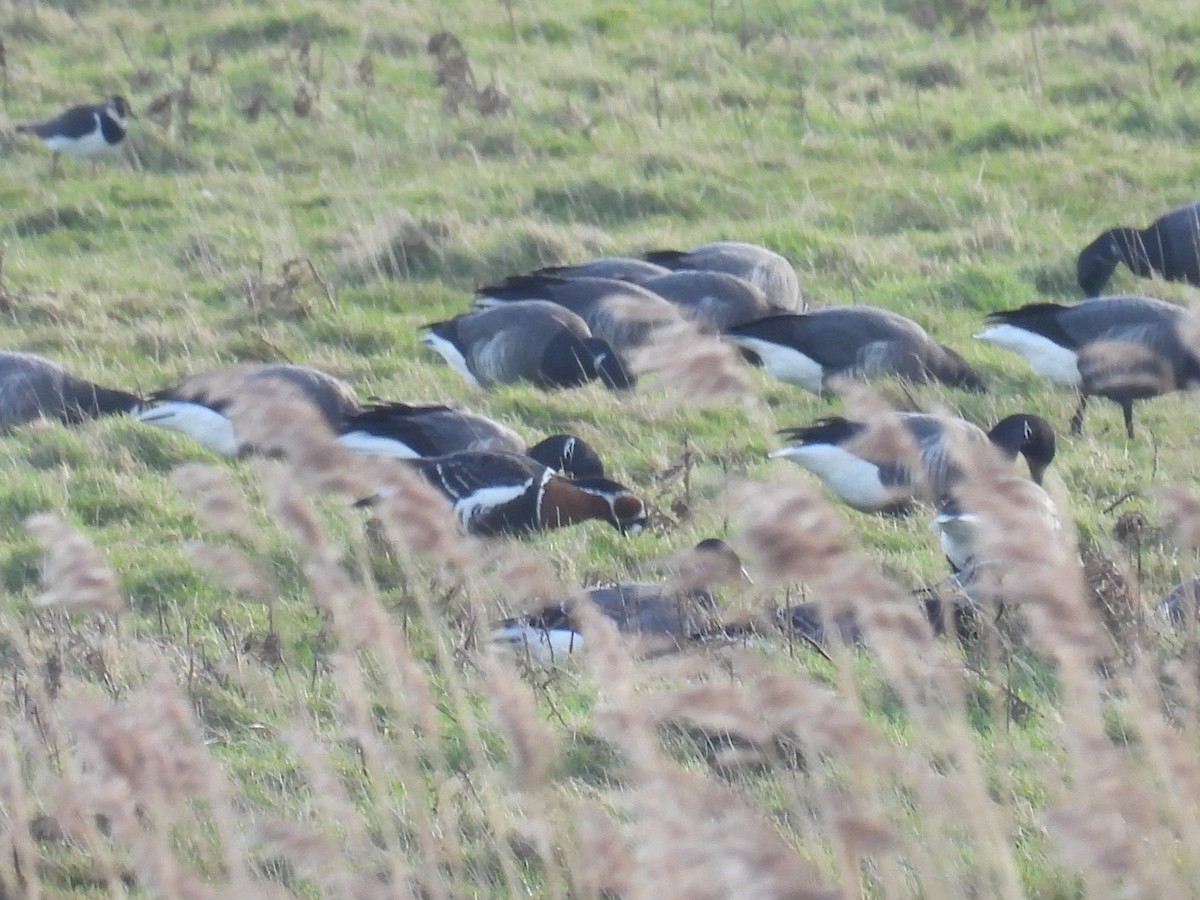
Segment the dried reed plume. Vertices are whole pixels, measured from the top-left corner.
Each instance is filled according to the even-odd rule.
[[[115,575],[88,538],[53,513],[43,513],[28,518],[24,524],[37,540],[44,552],[42,571],[43,592],[34,601],[39,605],[111,613],[118,613],[125,607]]]

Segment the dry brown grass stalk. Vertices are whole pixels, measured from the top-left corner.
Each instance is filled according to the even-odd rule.
[[[43,592],[34,600],[38,605],[116,614],[124,608],[124,600],[119,591],[115,575],[88,538],[53,513],[44,513],[27,518],[25,525],[38,541],[44,552],[42,572]]]

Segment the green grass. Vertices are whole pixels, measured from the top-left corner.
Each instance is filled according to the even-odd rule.
[[[597,524],[523,541],[564,585],[650,572],[650,563],[738,520],[724,488],[741,477],[770,483],[786,466],[764,460],[775,429],[830,413],[837,405],[750,374],[764,402],[753,408],[694,409],[664,392],[619,399],[595,387],[548,395],[522,386],[472,391],[415,341],[419,326],[466,310],[475,285],[536,266],[732,237],[767,244],[790,257],[812,305],[866,301],[911,315],[989,374],[994,389],[985,396],[913,387],[915,400],[987,423],[1018,409],[1039,412],[1065,428],[1074,400],[1010,355],[970,340],[987,310],[1075,297],[1074,254],[1106,226],[1140,224],[1193,196],[1199,170],[1195,89],[1172,74],[1200,56],[1200,31],[1168,3],[981,5],[987,22],[970,24],[961,4],[936,2],[675,4],[574,1],[566,7],[457,0],[450,3],[169,4],[135,0],[120,7],[80,1],[3,12],[6,119],[16,123],[119,90],[143,113],[157,96],[188,88],[188,111],[135,121],[127,157],[96,172],[66,161],[67,178],[50,182],[41,148],[6,131],[0,346],[43,352],[97,382],[149,391],[190,372],[245,359],[309,361],[352,379],[363,397],[456,401],[511,423],[528,438],[570,429],[597,446],[617,477],[650,497],[660,512],[649,535],[627,540]],[[229,468],[261,507],[252,465],[218,462],[189,442],[116,420],[72,430],[37,426],[1,439],[0,576],[5,627],[34,653],[56,651],[80,685],[103,685],[80,647],[103,647],[119,698],[136,691],[150,665],[137,646],[154,647],[182,685],[231,790],[253,817],[316,820],[282,731],[309,716],[317,725],[377,846],[384,844],[404,784],[372,785],[339,717],[323,628],[291,541],[269,527],[259,557],[283,587],[273,610],[223,589],[185,556],[184,541],[214,536],[168,479],[175,465],[198,459]],[[1084,436],[1063,435],[1053,477],[1085,537],[1113,557],[1116,519],[1136,508],[1160,526],[1166,515],[1147,490],[1197,479],[1195,400],[1179,393],[1138,406],[1139,440],[1126,442],[1116,407],[1094,403]],[[1074,896],[1094,885],[1054,849],[1042,826],[1061,757],[1053,676],[1021,680],[1014,689],[1038,712],[996,734],[997,672],[984,665],[969,719],[995,791],[1004,790],[1021,888],[1034,896]],[[36,547],[19,523],[40,510],[56,510],[84,531],[111,562],[128,605],[117,634],[30,605],[39,590]],[[479,762],[446,686],[435,684],[450,764],[422,756],[415,770],[463,780],[413,791],[416,803],[442,796],[438,815],[460,822],[465,867],[504,889],[550,890],[546,868],[516,853],[512,872],[464,773]],[[537,708],[561,741],[560,796],[589,798],[623,779],[621,754],[597,737],[588,677],[534,675]],[[908,588],[939,578],[944,567],[925,517],[882,519],[848,513],[853,534],[892,578]],[[854,892],[820,825],[795,819],[808,802],[784,776],[732,781],[828,881]],[[493,78],[512,102],[507,116],[446,111],[424,44],[442,28],[459,35],[481,87]],[[896,754],[920,728],[870,660],[855,663],[865,721]],[[448,585],[436,574],[373,560],[391,618],[408,623],[415,591]],[[43,880],[49,894],[102,890],[67,850],[49,846]],[[964,882],[928,883],[919,865],[899,876],[882,862],[859,873],[871,894],[903,882],[917,895],[951,896]],[[1181,577],[1181,554],[1157,542],[1142,552],[1143,595],[1150,601]],[[306,260],[333,290],[333,303],[305,267],[294,295],[252,307],[248,285],[277,282],[292,259]],[[761,664],[846,686],[818,656],[768,647]],[[436,630],[414,613],[410,637],[422,665],[435,673]],[[455,647],[469,642],[470,605],[460,596],[441,611]],[[1190,289],[1138,281],[1122,269],[1112,287],[1187,301]],[[471,695],[493,763],[505,757],[476,685]],[[522,604],[484,581],[473,585],[493,615]],[[209,880],[222,877],[210,849],[183,852]],[[270,667],[255,652],[276,632],[284,665]],[[687,772],[706,771],[694,746],[672,746]],[[334,540],[352,543],[358,524],[328,515]],[[4,715],[32,728],[16,687]],[[39,812],[51,797],[37,778],[26,784]],[[316,99],[307,118],[292,110],[300,88]],[[301,896],[322,893],[308,875],[288,883]],[[807,775],[804,786],[834,791],[834,775]],[[25,771],[57,772],[60,765],[22,756]],[[689,454],[689,484],[666,474]],[[13,685],[42,680],[23,660]],[[253,122],[243,112],[258,97],[264,109]]]

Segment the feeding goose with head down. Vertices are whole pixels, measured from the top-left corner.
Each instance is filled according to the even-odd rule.
[[[562,306],[548,301],[530,300],[502,303],[492,308],[476,310],[429,326],[420,341],[442,356],[452,368],[474,385],[484,387],[521,381],[527,381],[546,387],[574,387],[597,379],[613,390],[631,388],[635,382],[624,362],[609,343],[594,336],[584,319]]]
[[[676,564],[676,576],[664,583],[618,582],[588,589],[584,595],[600,613],[613,621],[620,631],[669,646],[708,634],[718,629],[716,600],[711,590],[717,585],[747,577],[738,554],[721,539],[711,538],[700,542]],[[499,623],[491,636],[493,645],[526,653],[537,662],[552,662],[580,649],[584,640],[577,612],[577,600],[571,599],[548,605],[536,612]]]
[[[863,511],[900,511],[918,499],[932,501],[949,491],[970,465],[980,463],[979,450],[993,449],[1010,461],[1022,455],[1035,482],[1039,483],[1056,452],[1054,429],[1041,417],[1026,413],[1012,415],[1000,421],[988,432],[960,418],[919,413],[888,413],[875,424],[832,416],[809,426],[784,429],[780,432],[792,443],[770,453],[770,457],[790,459],[818,476],[844,503]],[[899,427],[902,432],[889,434],[888,427]]]
[[[836,376],[865,377],[892,375],[920,383],[935,381],[967,390],[980,391],[986,389],[982,377],[956,352],[934,340],[919,324],[892,311],[866,306],[827,307],[804,314],[774,316],[726,329],[725,336],[739,347],[755,355],[773,378],[821,395],[825,390],[828,380]]]
[[[1073,386],[1079,392],[1079,403],[1071,422],[1072,432],[1081,432],[1089,396],[1106,397],[1121,406],[1127,437],[1133,438],[1133,402],[1200,384],[1200,360],[1188,342],[1200,334],[1200,320],[1184,308],[1160,300],[1141,297],[1115,297],[1087,300],[1071,305],[1037,303],[988,315],[989,327],[975,336],[1022,355],[1039,375]]]
[[[592,335],[606,342],[619,353],[625,356],[651,343],[656,333],[681,323],[682,315],[675,305],[653,292],[634,284],[605,278],[564,278],[537,274],[510,276],[502,282],[477,289],[477,302],[480,307],[495,307],[509,303],[536,300],[552,302],[580,316],[587,325]]]
[[[683,251],[673,250],[660,250],[645,254],[645,259],[675,271],[692,270],[723,272],[741,278],[761,290],[772,307],[788,313],[800,313],[806,309],[799,281],[794,268],[783,256],[762,246],[738,241],[716,241]]]
[[[645,503],[636,494],[617,482],[601,477],[573,479],[565,478],[527,456],[487,451],[474,451],[405,461],[452,504],[456,517],[465,531],[482,536],[521,533],[559,528],[591,520],[604,521],[621,532],[636,534],[645,526],[648,516]]]
[[[151,394],[150,402],[137,410],[137,417],[141,422],[187,435],[212,451],[223,455],[232,456],[253,449],[243,447],[237,437],[233,423],[226,413],[231,403],[238,397],[281,385],[314,407],[329,426],[337,432],[346,419],[361,410],[352,388],[339,378],[313,367],[293,364],[238,364],[190,376],[175,386]]]
[[[642,286],[676,305],[686,317],[705,330],[719,333],[729,328],[781,313],[786,311],[773,306],[760,288],[744,279],[722,272],[691,270],[682,270],[643,281]]]
[[[41,418],[51,419],[67,424],[76,424],[85,420],[111,414],[134,412],[142,401],[131,392],[103,387],[71,373],[59,364],[39,355],[15,351],[0,351],[0,428],[13,428]]]
[[[1200,287],[1200,202],[1176,209],[1160,217],[1144,230],[1122,225],[1106,230],[1080,252],[1077,262],[1077,280],[1086,297],[1099,297],[1119,262],[1124,263],[1134,274],[1144,278],[1157,276],[1169,281],[1179,281]]]
[[[340,443],[358,452],[404,459],[439,456],[468,451],[487,451],[526,455],[545,466],[575,478],[604,477],[604,466],[596,450],[582,439],[570,434],[555,434],[528,447],[513,429],[479,414],[435,404],[374,403],[344,420],[338,439]]]

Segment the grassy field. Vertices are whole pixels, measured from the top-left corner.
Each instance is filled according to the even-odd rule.
[[[363,397],[453,401],[511,423],[527,437],[575,430],[653,504],[653,528],[629,539],[598,523],[494,548],[465,541],[419,506],[375,524],[315,486],[358,474],[218,460],[184,439],[117,417],[77,429],[35,425],[0,440],[0,657],[5,663],[0,750],[0,895],[443,897],[1185,896],[1199,894],[1200,650],[1141,615],[1194,565],[1195,399],[1179,393],[1138,406],[1139,439],[1126,442],[1117,408],[1097,402],[1083,436],[1062,435],[1052,492],[1071,509],[1092,572],[1111,572],[1104,595],[1135,620],[1113,634],[1031,532],[1027,623],[965,652],[913,625],[910,592],[946,573],[927,514],[891,520],[832,510],[794,466],[765,460],[777,428],[806,422],[840,407],[747,370],[747,392],[711,399],[668,371],[629,398],[592,388],[549,394],[525,387],[474,391],[415,341],[419,326],[466,310],[476,285],[539,265],[734,238],[768,244],[794,262],[810,305],[868,302],[910,315],[988,374],[988,395],[882,384],[886,396],[988,422],[1015,411],[1040,412],[1064,430],[1075,400],[1014,357],[970,339],[989,310],[1076,297],[1074,255],[1107,226],[1139,225],[1196,196],[1200,5],[1062,0],[1006,4],[957,0],[494,3],[100,3],[12,4],[0,11],[4,154],[0,346],[40,352],[103,384],[145,391],[235,359],[309,362],[349,378]],[[656,562],[710,534],[728,537],[754,570],[755,586],[723,595],[730,614],[765,610],[804,594],[860,611],[873,652],[834,648],[828,658],[775,637],[641,661],[599,621],[588,631],[589,652],[559,670],[530,672],[485,652],[487,622],[582,583],[654,575]],[[43,148],[6,127],[119,91],[139,114],[122,160],[51,181]],[[460,39],[473,76],[463,81],[426,51],[441,30]],[[1189,302],[1189,288],[1137,280],[1122,268],[1112,288]]]

